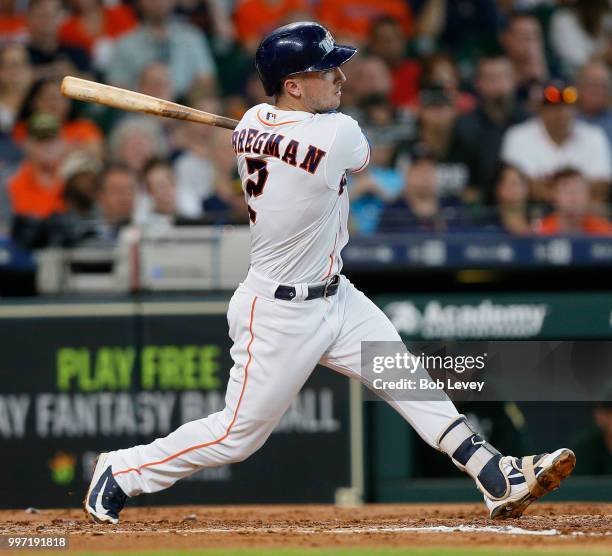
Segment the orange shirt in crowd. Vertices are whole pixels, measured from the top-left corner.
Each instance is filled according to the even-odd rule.
[[[103,140],[103,134],[97,126],[89,120],[83,119],[76,119],[64,123],[61,128],[60,135],[63,140],[68,144],[81,143],[79,144],[90,143],[101,143]],[[17,122],[13,130],[13,139],[16,143],[21,144],[25,140],[27,132],[26,122]]]
[[[128,6],[121,4],[116,6],[108,7],[103,7],[103,22],[101,34],[97,36],[91,35],[84,25],[83,21],[79,15],[74,15],[68,18],[63,24],[60,29],[60,41],[65,44],[82,48],[88,51],[90,54],[97,39],[101,36],[116,38],[137,26],[137,20],[131,8]]]
[[[19,15],[4,15],[0,17],[0,32],[1,42],[7,42],[24,38],[27,36],[27,28],[25,18]]]
[[[605,219],[594,215],[589,215],[584,218],[582,228],[582,233],[596,235],[612,235],[612,223]],[[553,235],[561,233],[560,229],[559,218],[557,214],[552,214],[542,220],[537,228],[537,233],[544,235]]]
[[[344,0],[321,0],[318,11],[319,18],[323,24],[329,27],[334,33],[353,36],[363,40],[367,39],[370,31],[371,21],[384,16],[391,16],[400,23],[407,37],[411,35],[412,29],[412,16],[407,0],[352,0],[348,2]]]
[[[298,12],[309,11],[307,2],[304,0],[238,0],[236,7],[234,17],[239,39],[242,41],[247,41],[253,39],[260,39],[274,29],[284,23],[285,18],[293,12]]]
[[[65,207],[62,195],[64,186],[62,181],[59,177],[51,184],[42,183],[32,164],[28,162],[24,162],[13,177],[9,180],[8,187],[13,214],[41,218],[48,218],[52,213],[63,211]]]

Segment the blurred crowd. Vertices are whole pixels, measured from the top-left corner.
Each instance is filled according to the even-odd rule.
[[[612,2],[603,0],[124,0],[0,0],[0,234],[29,249],[54,245],[71,246],[94,240],[113,240],[127,223],[158,231],[181,224],[248,224],[248,217],[235,166],[229,132],[197,124],[121,112],[98,105],[74,103],[60,94],[61,77],[74,74],[239,119],[252,104],[268,102],[255,72],[253,56],[261,37],[274,28],[290,21],[317,20],[330,28],[337,42],[359,45],[359,54],[343,67],[348,79],[343,89],[342,110],[358,120],[373,146],[369,170],[350,178],[351,229],[359,234],[425,232],[500,232],[515,235],[544,234],[612,234],[610,219],[610,184],[612,169]]]

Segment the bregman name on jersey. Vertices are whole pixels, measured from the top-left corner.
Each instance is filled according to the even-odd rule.
[[[300,143],[295,138],[284,142],[285,136],[280,134],[275,133],[263,132],[252,128],[233,132],[232,137],[232,148],[236,154],[250,153],[267,155],[279,158],[284,162],[292,166],[297,166],[297,156]],[[310,144],[305,154],[298,167],[312,174],[315,174],[321,161],[326,154],[326,152]],[[280,144],[284,141],[283,145]]]

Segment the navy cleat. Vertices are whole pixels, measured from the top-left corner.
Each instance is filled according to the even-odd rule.
[[[519,518],[528,506],[537,499],[558,488],[562,480],[569,476],[575,467],[576,459],[574,454],[570,449],[562,448],[551,453],[520,458],[512,457],[504,457],[500,462],[500,467],[506,476],[510,486],[510,492],[503,500],[493,500],[485,494],[484,498],[491,519]]]
[[[460,414],[441,434],[438,440],[438,448],[449,456],[455,465],[474,479],[477,487],[482,492],[491,519],[519,518],[533,501],[558,488],[562,480],[569,476],[575,467],[576,457],[571,450],[564,448],[545,454],[520,458],[504,456],[484,439],[465,417]]]
[[[97,523],[108,523],[117,524],[119,521],[119,514],[125,503],[127,496],[118,485],[112,474],[112,467],[108,463],[108,453],[101,453],[95,460],[93,476],[86,496],[84,502],[84,507],[87,514]]]

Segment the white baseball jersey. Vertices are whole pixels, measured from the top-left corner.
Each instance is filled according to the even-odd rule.
[[[365,168],[369,160],[369,147],[356,122],[341,113],[319,114],[278,110],[266,103],[247,111],[232,137],[251,218],[251,269],[232,297],[228,310],[229,333],[233,343],[231,354],[234,364],[231,370],[223,410],[183,425],[167,436],[147,444],[111,452],[107,459],[118,486],[129,496],[162,490],[200,469],[242,461],[262,446],[292,402],[317,363],[372,386],[361,372],[361,341],[402,341],[391,322],[377,306],[342,276],[334,295],[310,300],[296,295],[292,301],[275,299],[276,283],[299,285],[318,282],[342,269],[340,251],[347,242],[348,195],[345,189],[345,173]],[[459,415],[450,400],[440,401],[388,401],[431,446],[437,446],[437,438]]]
[[[348,241],[348,195],[345,190],[346,172],[356,172],[365,168],[369,161],[370,151],[368,143],[355,120],[341,113],[314,114],[300,111],[284,111],[265,103],[252,107],[242,118],[232,136],[232,146],[237,156],[239,173],[243,184],[251,222],[251,267],[259,274],[279,283],[291,284],[320,282],[342,269],[341,251]]]

